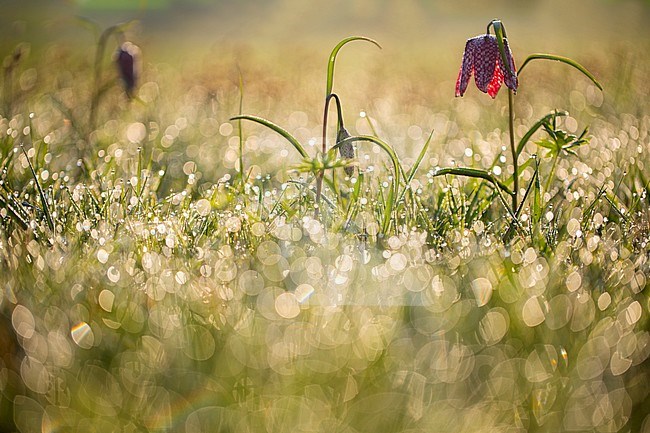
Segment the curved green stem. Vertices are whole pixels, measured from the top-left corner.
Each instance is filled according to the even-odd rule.
[[[247,115],[240,115],[229,118],[231,121],[238,120],[249,120],[263,125],[273,130],[277,133],[282,136],[293,145],[293,146],[300,154],[304,158],[308,158],[309,155],[297,139],[286,130],[270,121],[263,118],[257,116]]]
[[[240,169],[241,190],[244,191],[244,185],[246,182],[244,166],[243,155],[244,142],[241,121],[239,118],[238,123],[239,152],[239,171]],[[243,80],[242,75],[240,70],[239,73],[239,91],[240,95],[239,106],[239,111],[238,115],[241,116],[243,109]]]
[[[602,91],[603,87],[591,73],[584,67],[580,64],[569,58],[561,56],[549,54],[539,53],[535,53],[528,56],[523,63],[519,69],[516,75],[520,75],[526,66],[530,61],[539,59],[557,61],[561,62],[573,67],[578,70],[582,73],[588,78]]]
[[[333,84],[334,68],[337,55],[341,48],[346,44],[353,41],[360,40],[366,41],[371,43],[375,45],[381,49],[381,46],[374,40],[366,37],[360,36],[353,36],[342,40],[335,46],[330,55],[328,59],[328,65],[326,87],[326,98],[329,98],[329,96],[332,92]]]
[[[337,106],[338,122],[340,128],[342,125],[342,116],[340,100],[336,94],[331,93],[326,96],[325,101],[322,126],[322,150],[323,156],[327,151],[326,141],[327,133],[329,105],[332,98],[335,100]],[[324,170],[320,170],[317,176],[316,183],[316,203],[314,215],[314,218],[317,218],[319,214],[319,206],[322,193],[322,185],[325,172]]]
[[[504,183],[499,180],[492,174],[484,170],[461,167],[446,167],[436,169],[432,176],[432,177],[436,177],[450,174],[453,175],[483,179],[491,183],[496,188],[507,193],[508,195],[512,197],[513,193]]]

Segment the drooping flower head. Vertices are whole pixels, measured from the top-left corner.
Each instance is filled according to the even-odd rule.
[[[118,49],[115,58],[116,63],[128,97],[133,98],[138,76],[138,66],[140,53],[140,49],[134,44],[130,42],[124,42]]]
[[[495,98],[503,82],[513,91],[517,91],[518,83],[514,62],[507,39],[503,38],[505,56],[508,66],[504,65],[496,37],[489,34],[485,34],[467,40],[459,73],[456,84],[456,96],[463,96],[467,88],[472,72],[475,77],[475,82],[479,90]]]

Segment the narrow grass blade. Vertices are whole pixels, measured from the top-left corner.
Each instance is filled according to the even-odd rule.
[[[533,189],[534,183],[535,180],[538,174],[538,170],[536,169],[531,180],[528,185],[523,198],[522,199],[517,209],[516,210],[515,215],[518,219],[524,207],[524,205],[530,194]]]
[[[48,226],[54,234],[55,230],[54,222],[47,203],[46,197],[33,166],[23,146],[20,146],[27,161],[31,172],[35,181],[36,186],[40,197],[44,213]]]
[[[326,92],[326,97],[330,95],[333,87],[334,71],[335,64],[338,53],[343,46],[348,43],[353,41],[360,40],[366,41],[371,43],[375,45],[381,49],[381,46],[374,40],[366,37],[360,36],[353,36],[342,40],[335,46],[330,55],[328,61],[327,79]]]
[[[535,183],[534,188],[533,204],[532,213],[532,217],[534,225],[538,225],[541,220],[542,216],[542,204],[541,185],[539,177],[539,164],[536,159],[536,167],[534,175],[534,179]]]
[[[464,217],[467,222],[470,223],[481,217],[480,216],[483,206],[480,205],[485,202],[490,203],[490,200],[481,200],[481,196],[480,193],[486,183],[481,182],[477,187],[473,189],[469,196],[471,199],[469,206],[467,207],[467,211]]]
[[[625,214],[625,213],[620,210],[618,206],[614,201],[613,199],[608,196],[610,195],[604,194],[604,197],[610,205],[611,207],[616,213],[619,217],[625,221],[625,223],[629,223],[629,219]],[[616,198],[616,196],[613,197]]]
[[[271,129],[283,137],[292,144],[294,148],[298,151],[303,158],[308,158],[308,154],[304,148],[296,138],[286,130],[270,121],[263,118],[257,116],[247,115],[238,115],[230,118],[231,121],[238,120],[249,120],[263,125]]]
[[[3,181],[6,174],[13,158],[14,158],[15,152],[10,149],[8,149],[7,155],[0,164],[0,175],[2,175],[2,179]]]
[[[408,187],[413,179],[417,170],[421,164],[424,157],[428,149],[431,139],[433,135],[433,131],[432,131],[423,146],[415,162],[409,171],[405,176],[405,183],[407,187]],[[402,200],[405,194],[406,190],[405,188],[400,195],[398,202]]]
[[[387,196],[384,209],[383,219],[382,226],[382,233],[386,234],[390,228],[392,219],[392,214],[394,207],[395,187],[395,183],[391,183],[389,187],[388,195]]]
[[[497,179],[494,175],[484,170],[471,168],[457,167],[447,167],[445,168],[439,168],[434,171],[432,177],[436,177],[446,175],[458,175],[467,177],[478,178],[486,180],[505,192],[511,197],[514,193],[501,181]]]
[[[21,215],[21,210],[17,210],[20,208],[15,208],[13,204],[7,199],[0,195],[0,206],[6,210],[8,214],[13,218],[20,227],[24,230],[28,229],[29,225],[27,219]]]
[[[557,61],[561,62],[573,67],[581,72],[588,78],[602,91],[603,87],[591,73],[584,67],[575,61],[569,58],[561,56],[549,54],[539,53],[535,53],[528,56],[519,69],[518,74],[519,76],[521,74],[525,67],[530,61],[539,59]]]
[[[581,229],[582,227],[583,232],[586,232],[588,226],[587,224],[592,221],[592,216],[595,211],[597,204],[601,201],[602,197],[606,194],[606,187],[607,182],[604,181],[595,196],[591,203],[586,208],[583,213],[582,224]]]
[[[348,204],[345,221],[345,228],[347,229],[353,217],[356,212],[354,211],[358,208],[358,204],[361,190],[361,185],[363,184],[364,174],[360,171]]]

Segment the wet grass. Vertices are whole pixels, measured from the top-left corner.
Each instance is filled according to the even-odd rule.
[[[539,119],[546,119],[519,147],[521,207],[512,209],[506,191],[512,188],[506,94],[493,101],[473,88],[463,99],[453,99],[453,77],[435,83],[424,66],[405,78],[372,47],[357,47],[361,62],[351,55],[333,85],[325,69],[327,52],[285,59],[287,67],[300,65],[301,71],[282,79],[256,54],[238,64],[229,59],[183,70],[162,62],[145,64],[135,99],[128,100],[107,57],[101,68],[53,45],[34,65],[5,63],[5,114],[1,120],[0,267],[2,278],[1,429],[27,431],[306,431],[637,431],[648,428],[650,334],[648,330],[649,219],[648,168],[650,116],[646,109],[648,61],[633,51],[618,56],[635,59],[634,69],[622,75],[618,58],[580,58],[604,85],[605,91],[567,66],[528,67],[515,100],[515,135],[519,141]],[[336,92],[357,155],[350,161],[326,150],[342,143],[333,108],[329,127],[323,128],[322,89]],[[250,121],[253,115],[279,126],[268,128]],[[248,113],[241,123],[230,118]]]

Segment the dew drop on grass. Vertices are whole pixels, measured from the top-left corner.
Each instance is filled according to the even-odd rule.
[[[179,285],[183,285],[187,282],[188,278],[186,273],[182,271],[177,271],[174,278],[176,283]]]
[[[297,300],[300,304],[304,304],[314,294],[315,290],[313,286],[306,283],[304,283],[297,286],[295,290],[294,294]]]
[[[543,382],[553,377],[554,373],[557,368],[558,362],[558,355],[554,346],[550,345],[540,345],[533,350],[528,357],[525,364],[525,375],[528,381],[535,383]]]
[[[188,358],[198,361],[204,361],[212,357],[215,351],[216,346],[214,338],[208,329],[197,325],[187,325],[185,334],[186,338],[183,347],[183,351]]]
[[[111,312],[112,310],[115,297],[114,293],[108,290],[102,290],[99,295],[98,300],[100,307],[107,312]]]
[[[222,136],[227,137],[231,135],[233,131],[233,125],[229,122],[225,122],[227,123],[222,123],[219,128],[219,132]]]
[[[607,292],[603,292],[599,297],[597,302],[599,310],[603,311],[607,308],[608,308],[611,303],[611,295]]]
[[[522,309],[522,316],[525,324],[530,327],[534,327],[540,324],[545,321],[545,316],[541,304],[542,300],[536,296],[531,296],[525,303]]]
[[[146,136],[146,126],[142,123],[136,122],[131,124],[127,127],[126,134],[127,140],[132,143],[136,144],[142,142]]]
[[[241,221],[238,217],[234,216],[232,216],[226,220],[225,225],[228,232],[233,233],[239,232],[241,228]]]
[[[479,277],[471,282],[471,287],[478,307],[481,307],[487,304],[491,298],[493,289],[491,282],[487,278]]]
[[[71,336],[74,342],[80,347],[85,349],[89,349],[93,346],[95,338],[92,330],[88,323],[84,322],[80,322],[71,328]]]
[[[627,358],[622,357],[621,353],[619,351],[615,351],[612,355],[610,362],[610,370],[613,376],[618,376],[625,373],[629,369],[632,364],[632,360]]]
[[[548,313],[546,317],[546,326],[552,330],[557,330],[567,325],[572,317],[573,309],[569,296],[564,294],[558,294],[550,300],[549,304]]]
[[[566,284],[567,288],[570,292],[574,292],[580,288],[582,284],[582,279],[580,273],[577,271],[573,271],[567,276],[566,280]]]
[[[300,312],[300,308],[299,303],[296,297],[293,293],[289,292],[285,292],[276,297],[275,302],[275,309],[279,316],[287,319],[291,319],[297,317]]]
[[[110,281],[116,284],[119,280],[121,275],[119,271],[115,266],[111,266],[107,271],[107,276]]]
[[[405,255],[401,253],[397,253],[393,255],[392,255],[388,261],[388,264],[394,271],[399,272],[405,269],[408,263]]]
[[[532,247],[530,247],[525,250],[523,257],[523,260],[525,264],[530,264],[534,262],[537,258],[537,255],[535,251]]]
[[[508,329],[508,313],[502,308],[498,307],[492,309],[484,316],[479,325],[479,334],[488,346],[498,343],[505,335]]]
[[[239,287],[241,291],[250,296],[255,296],[259,294],[263,289],[265,284],[264,279],[257,271],[253,270],[245,270],[240,276],[238,282]]]
[[[30,338],[34,335],[35,325],[35,321],[33,316],[30,310],[25,307],[21,305],[17,305],[14,309],[12,316],[12,324],[17,334],[22,337],[26,339]]]
[[[627,323],[631,326],[635,324],[640,320],[643,310],[641,304],[637,301],[633,301],[625,310],[625,319]]]
[[[260,244],[257,249],[256,255],[258,259],[263,264],[268,265],[273,264],[278,261],[273,258],[280,254],[281,251],[279,246],[275,242],[271,241],[265,241]]]
[[[264,223],[257,221],[259,222],[257,222],[251,226],[251,232],[253,235],[258,237],[263,236],[266,232],[266,227]]]
[[[101,248],[100,248],[97,253],[97,258],[100,263],[104,264],[108,261],[109,255],[109,254],[105,249]],[[86,230],[85,226],[83,226],[84,230]]]

